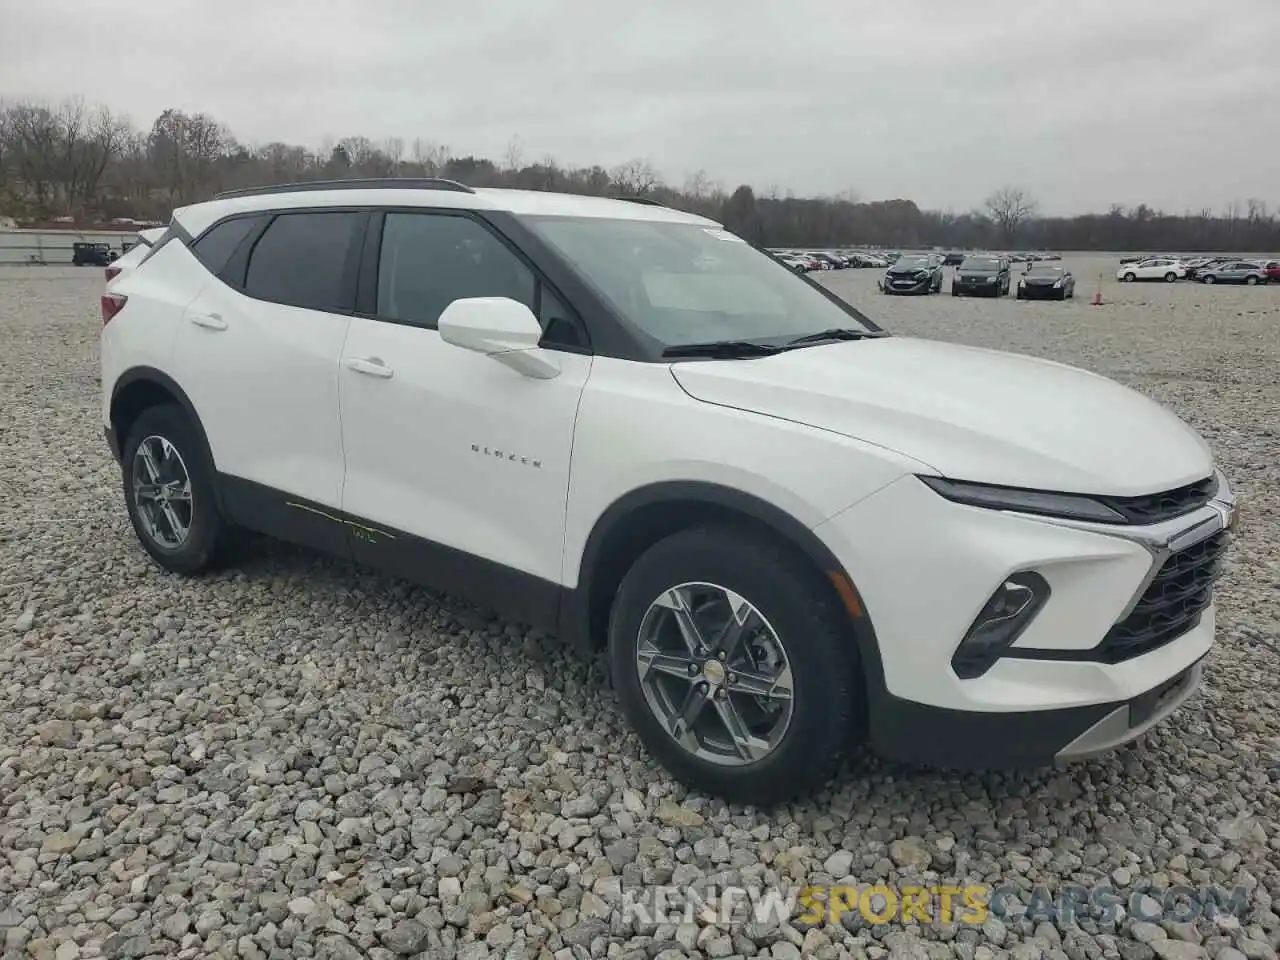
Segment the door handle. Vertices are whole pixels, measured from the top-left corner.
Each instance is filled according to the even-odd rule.
[[[379,357],[369,357],[367,358],[351,358],[346,361],[346,366],[355,372],[384,379],[390,379],[394,374],[393,369],[388,366]]]
[[[192,314],[188,317],[192,323],[205,328],[216,331],[221,331],[226,330],[228,325],[219,314],[214,313],[212,314]]]

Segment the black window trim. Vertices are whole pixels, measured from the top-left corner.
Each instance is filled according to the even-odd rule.
[[[386,214],[443,215],[470,220],[491,235],[529,271],[534,281],[534,302],[531,309],[539,323],[543,288],[547,287],[571,314],[569,318],[586,344],[542,343],[542,349],[593,356],[591,333],[576,306],[519,246],[508,237],[480,211],[465,208],[416,206],[381,206],[369,208],[370,214],[361,254],[356,305],[353,316],[380,322],[413,327],[426,330],[437,330],[437,322],[390,317],[376,313],[379,268]]]

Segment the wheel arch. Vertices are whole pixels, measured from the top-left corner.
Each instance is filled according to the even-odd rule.
[[[638,488],[615,501],[595,520],[580,559],[577,585],[560,611],[560,633],[584,654],[593,654],[607,643],[607,627],[612,598],[630,565],[649,547],[680,530],[713,522],[745,527],[777,539],[790,547],[811,569],[847,613],[850,631],[857,645],[869,695],[884,689],[883,669],[871,617],[856,586],[833,553],[811,529],[784,510],[755,496],[727,486],[702,481],[665,481]]]
[[[146,366],[137,366],[128,369],[118,378],[112,390],[109,414],[112,449],[121,451],[133,424],[145,409],[164,403],[174,403],[181,408],[193,426],[216,473],[212,450],[200,419],[190,399],[178,383],[160,370]]]

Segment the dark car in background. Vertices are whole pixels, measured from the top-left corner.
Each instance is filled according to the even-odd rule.
[[[943,266],[959,266],[965,259],[965,253],[953,251],[946,254],[943,258]]]
[[[1019,278],[1016,296],[1017,300],[1046,299],[1064,300],[1074,297],[1075,287],[1075,278],[1069,270],[1056,264],[1041,263],[1034,264]]]
[[[881,289],[884,294],[927,294],[941,292],[943,278],[943,262],[940,256],[932,254],[906,254],[899,258],[886,272],[881,282]]]
[[[1010,263],[1009,258],[997,256],[971,256],[965,258],[957,268],[952,281],[952,296],[979,295],[1000,297],[1009,292],[1011,284]]]
[[[116,259],[117,255],[106,242],[73,242],[72,247],[72,264],[78,266],[106,266]]]
[[[1269,282],[1276,283],[1280,283],[1280,261],[1270,261],[1266,263],[1265,267]]]

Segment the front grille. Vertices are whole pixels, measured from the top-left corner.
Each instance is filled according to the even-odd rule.
[[[1212,602],[1214,584],[1220,575],[1229,543],[1229,534],[1224,530],[1168,557],[1129,615],[1110,629],[1094,653],[1099,661],[1115,664],[1150,652],[1177,638],[1197,625],[1203,612]]]
[[[1207,504],[1219,490],[1216,475],[1182,487],[1156,494],[1128,497],[1101,497],[1095,498],[1120,513],[1129,524],[1151,524],[1185,515]]]

